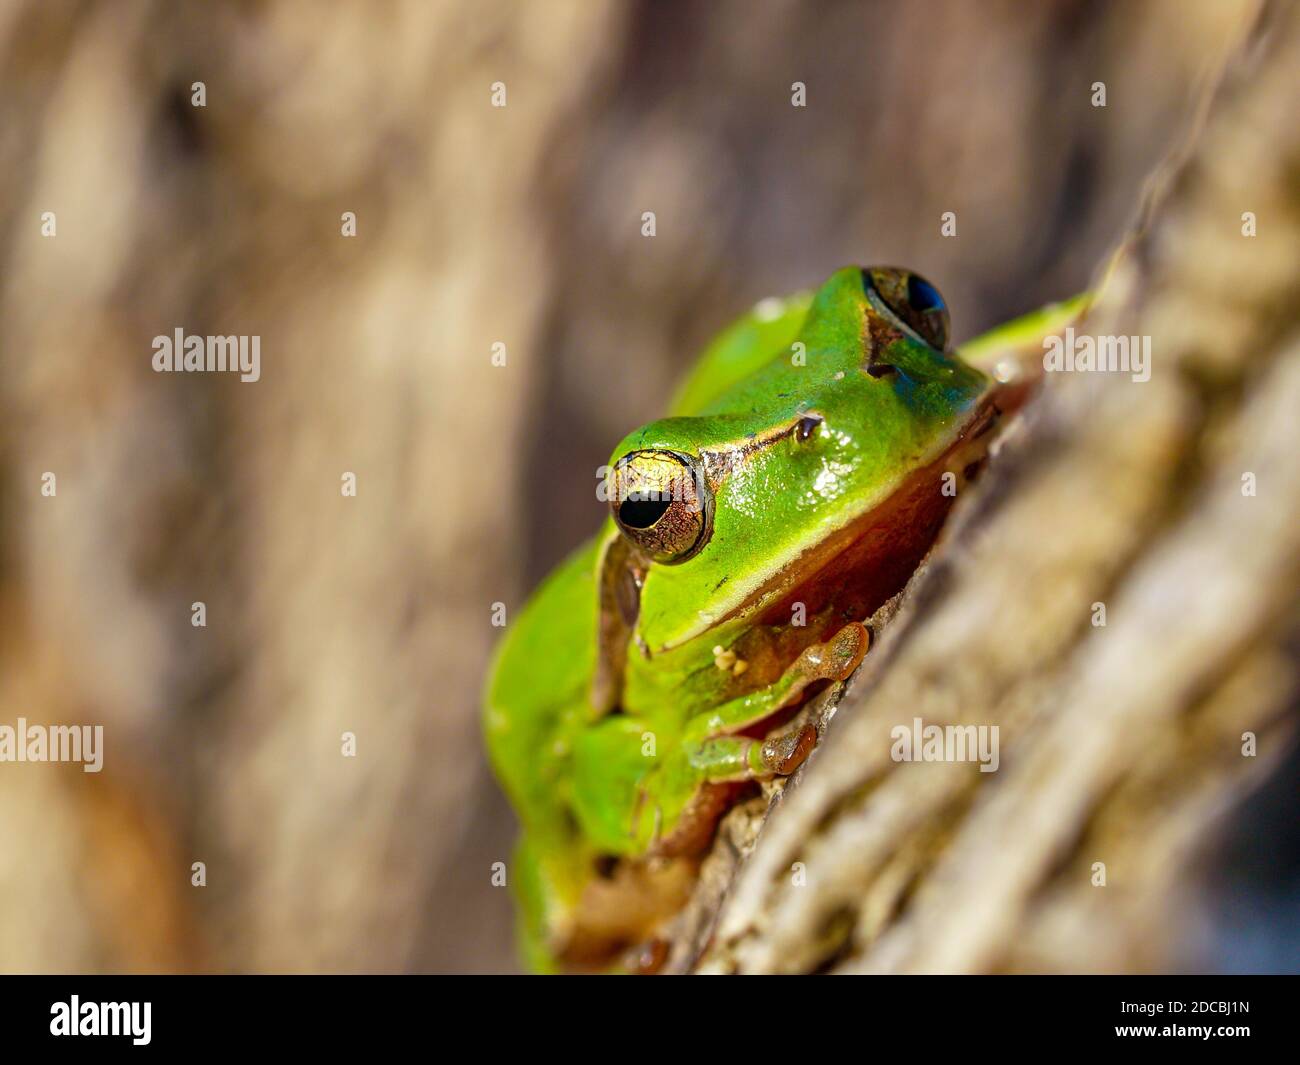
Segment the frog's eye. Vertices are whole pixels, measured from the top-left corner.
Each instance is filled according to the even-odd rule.
[[[941,351],[947,347],[949,336],[949,313],[945,302],[936,288],[921,276],[906,270],[884,267],[863,270],[864,285],[869,297],[874,296],[886,312],[899,321],[913,334],[932,347]]]
[[[613,469],[610,502],[613,517],[622,535],[658,563],[676,563],[685,561],[699,551],[708,540],[712,525],[713,500],[698,460],[693,456],[666,450],[633,451],[618,460]]]

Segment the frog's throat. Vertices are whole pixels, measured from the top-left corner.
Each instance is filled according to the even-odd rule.
[[[924,542],[909,545],[913,550],[902,552],[905,559],[915,556],[901,582],[891,578],[881,603],[899,589],[937,537],[940,523],[956,497],[940,491],[944,473],[953,473],[959,482],[984,460],[1001,412],[993,394],[986,397],[948,445],[931,462],[908,475],[888,493],[851,518],[836,531],[798,555],[721,616],[696,627],[658,648],[642,648],[647,658],[676,649],[709,630],[720,627],[737,618],[769,613],[828,565],[847,548],[868,534],[886,532],[903,516],[911,522],[911,531],[925,533]],[[914,520],[917,507],[932,521]]]

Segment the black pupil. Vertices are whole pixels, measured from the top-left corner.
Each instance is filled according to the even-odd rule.
[[[908,279],[908,299],[914,309],[923,313],[930,311],[941,311],[945,307],[942,298],[934,287],[924,280],[913,273]]]
[[[630,494],[619,509],[619,518],[623,525],[636,529],[645,529],[654,525],[662,516],[670,506],[671,500],[665,499],[642,499]]]

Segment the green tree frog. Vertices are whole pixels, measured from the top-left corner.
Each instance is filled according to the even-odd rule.
[[[511,871],[525,959],[537,971],[605,967],[648,941],[685,900],[719,817],[752,782],[788,775],[804,761],[817,740],[816,724],[799,708],[813,690],[849,677],[869,649],[868,618],[903,587],[934,542],[959,486],[981,465],[998,418],[1018,385],[993,366],[1000,353],[1027,350],[1078,314],[1079,301],[1046,309],[968,345],[969,359],[949,350],[949,311],[935,287],[915,273],[895,268],[839,269],[814,293],[764,301],[719,336],[705,351],[663,418],[636,429],[617,445],[599,483],[611,511],[601,531],[554,570],[506,630],[485,688],[485,733],[491,761],[523,825]]]

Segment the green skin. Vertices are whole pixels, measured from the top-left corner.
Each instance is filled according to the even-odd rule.
[[[1046,308],[972,342],[958,356],[926,343],[854,267],[835,272],[816,293],[763,302],[713,341],[687,378],[666,417],[634,431],[614,449],[610,467],[632,452],[660,451],[701,458],[713,495],[708,539],[686,560],[659,562],[640,555],[640,606],[630,627],[602,629],[601,588],[606,568],[627,565],[627,544],[614,518],[549,576],[512,623],[496,654],[486,690],[485,729],[491,760],[523,824],[513,871],[524,957],[535,971],[556,971],[599,861],[663,855],[692,822],[691,803],[709,783],[768,778],[782,771],[761,744],[739,734],[798,701],[806,684],[850,671],[861,657],[857,626],[831,607],[800,624],[771,616],[790,590],[790,575],[829,538],[870,516],[914,473],[935,468],[998,396],[999,384],[986,372],[1010,352],[1041,352],[1041,339],[1077,317],[1083,300]],[[733,655],[759,663],[739,675],[731,665]]]

